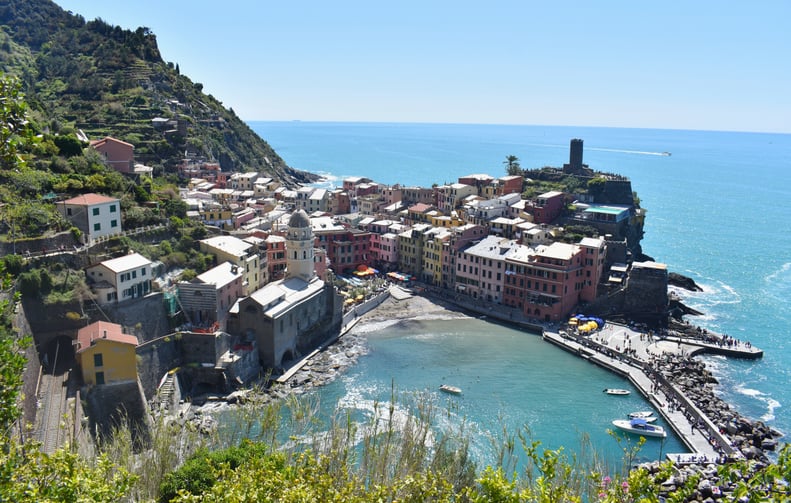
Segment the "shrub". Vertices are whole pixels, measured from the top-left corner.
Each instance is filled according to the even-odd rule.
[[[268,450],[265,445],[245,440],[238,446],[211,452],[205,449],[201,449],[188,459],[180,468],[166,476],[160,487],[160,502],[169,502],[178,495],[179,491],[184,491],[189,494],[198,495],[205,493],[212,487],[217,480],[214,472],[225,465],[233,471],[249,460],[265,456]],[[275,461],[274,465],[283,470],[285,464],[284,457],[280,455],[275,455],[270,458]]]
[[[16,276],[20,274],[24,265],[24,259],[19,255],[13,254],[15,255],[8,255],[2,259],[4,263],[6,271],[12,275]]]

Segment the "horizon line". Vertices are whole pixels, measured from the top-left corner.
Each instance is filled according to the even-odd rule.
[[[313,120],[291,119],[243,119],[239,118],[245,122],[296,123],[331,124],[369,124],[392,125],[400,124],[407,125],[434,125],[457,126],[496,126],[529,127],[585,128],[598,129],[632,129],[666,131],[710,132],[723,133],[765,134],[780,135],[791,135],[791,131],[755,131],[732,129],[707,129],[639,126],[614,126],[592,125],[510,123],[461,122],[421,121],[349,120]]]

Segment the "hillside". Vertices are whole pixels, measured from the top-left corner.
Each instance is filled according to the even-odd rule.
[[[0,72],[19,77],[34,120],[52,134],[82,130],[90,140],[111,136],[134,144],[136,161],[154,167],[157,174],[172,173],[185,156],[219,162],[223,171],[262,171],[290,186],[315,180],[315,175],[291,169],[275,151],[219,100],[202,92],[202,85],[179,73],[178,66],[163,61],[154,34],[144,26],[133,31],[110,25],[101,20],[86,21],[82,16],[65,11],[50,0],[0,0]]]

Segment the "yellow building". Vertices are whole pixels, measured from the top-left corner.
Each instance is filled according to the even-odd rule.
[[[76,355],[78,363],[82,369],[83,383],[91,385],[100,385],[137,379],[136,358],[136,349],[138,341],[136,336],[122,333],[122,327],[117,324],[99,321],[80,329],[77,334],[77,342]]]
[[[433,228],[425,233],[423,248],[422,272],[421,279],[425,282],[437,286],[442,285],[442,275],[443,243],[450,240],[450,231],[444,228]]]

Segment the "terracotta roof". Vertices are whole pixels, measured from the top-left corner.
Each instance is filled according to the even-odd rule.
[[[412,206],[408,208],[409,211],[419,213],[424,213],[432,208],[432,206],[424,203],[417,203]]]
[[[98,140],[92,140],[89,145],[93,147],[99,146],[110,141],[122,144],[134,148],[133,144],[114,138],[108,136],[102,139]]]
[[[107,322],[99,321],[78,330],[77,337],[78,344],[77,353],[81,353],[90,347],[93,341],[99,339],[104,339],[136,346],[138,345],[138,340],[136,336],[122,333],[122,328],[120,325]]]
[[[104,203],[115,202],[119,201],[118,199],[105,196],[93,193],[88,193],[67,200],[63,202],[64,204],[89,206]]]

